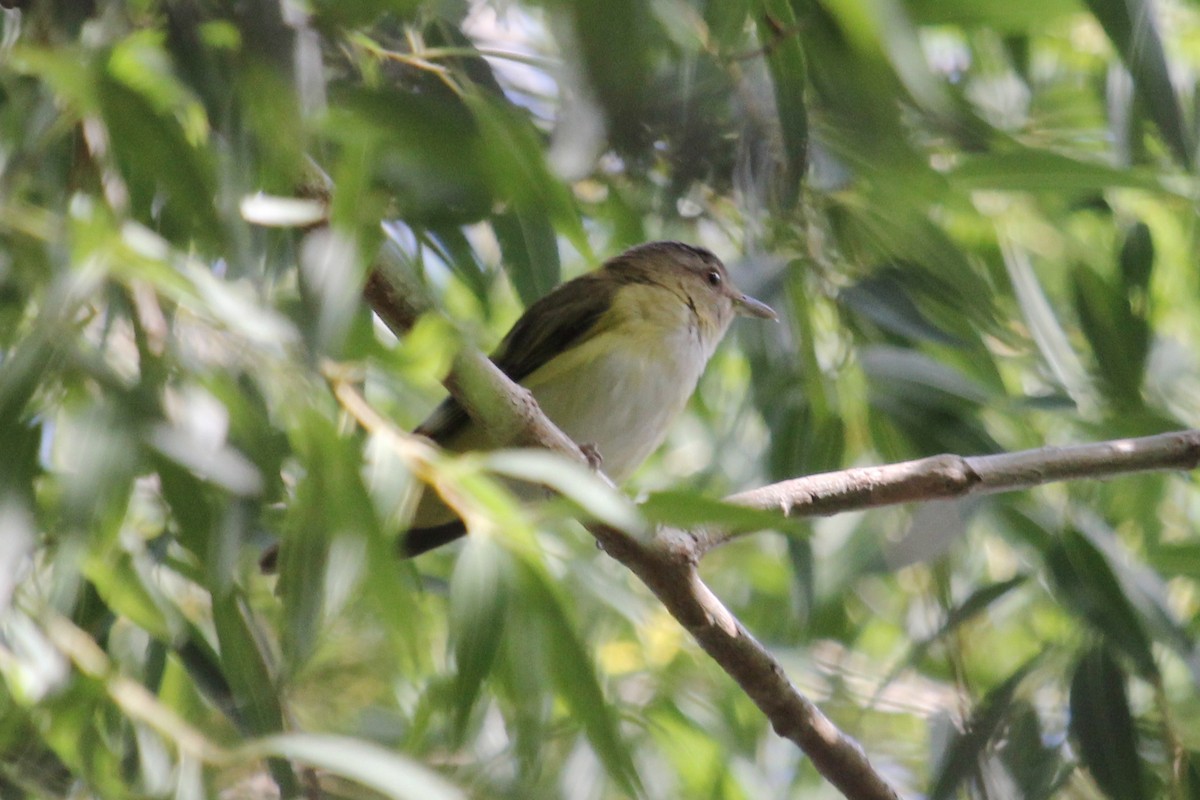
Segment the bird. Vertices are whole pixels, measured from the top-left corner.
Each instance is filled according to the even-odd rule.
[[[708,362],[736,316],[777,319],[774,309],[736,289],[723,262],[709,250],[676,241],[655,241],[635,246],[606,261],[597,269],[562,284],[529,306],[489,357],[505,375],[531,392],[544,414],[588,453],[597,456],[605,474],[618,484],[626,479],[664,440],[672,422],[686,406]],[[464,524],[433,491],[425,489],[399,547],[404,557],[416,556],[457,539],[467,532]],[[463,452],[500,447],[453,397],[446,398],[415,431],[450,451]]]

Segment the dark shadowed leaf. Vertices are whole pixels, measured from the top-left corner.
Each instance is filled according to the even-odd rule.
[[[1077,663],[1070,685],[1070,731],[1079,745],[1082,762],[1105,793],[1114,800],[1138,800],[1147,796],[1138,749],[1137,734],[1128,703],[1125,675],[1106,647],[1096,647],[1084,653]]]
[[[1015,695],[1021,683],[1036,666],[1043,656],[1038,655],[1026,662],[1011,675],[987,694],[974,709],[964,731],[955,735],[941,756],[935,770],[930,793],[931,800],[943,800],[954,796],[957,789],[979,770],[981,761],[993,737],[1006,721],[1012,709]]]
[[[1145,319],[1135,314],[1124,286],[1115,286],[1089,267],[1080,266],[1073,273],[1076,305],[1082,329],[1093,349],[1109,399],[1115,406],[1126,409],[1137,408],[1141,403],[1140,393],[1145,363],[1149,349],[1150,331]]]
[[[1150,647],[1150,638],[1140,618],[1130,603],[1106,558],[1085,536],[1073,529],[1067,529],[1044,555],[1057,592],[1069,609],[1093,625],[1113,648],[1131,659],[1142,676],[1152,678],[1158,671]]]
[[[1151,231],[1144,222],[1138,221],[1127,231],[1120,251],[1119,262],[1124,283],[1128,289],[1139,288],[1144,290],[1148,286],[1154,261],[1155,250]]]

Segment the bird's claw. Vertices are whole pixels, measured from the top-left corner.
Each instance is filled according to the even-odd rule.
[[[603,459],[597,447],[594,443],[583,443],[579,447],[587,461],[589,467],[593,470],[599,470],[603,463]]]

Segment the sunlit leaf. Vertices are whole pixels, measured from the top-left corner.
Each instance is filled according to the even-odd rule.
[[[272,756],[300,762],[352,780],[396,800],[454,800],[465,797],[465,793],[428,768],[401,755],[367,741],[334,735],[307,733],[289,733],[250,742],[243,750],[250,757]]]

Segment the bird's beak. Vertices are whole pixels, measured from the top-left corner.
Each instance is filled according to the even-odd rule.
[[[739,294],[734,299],[734,307],[735,311],[738,315],[754,317],[766,319],[777,320],[778,316],[772,308],[764,303],[745,294]]]

